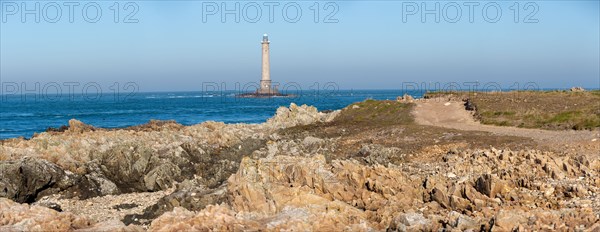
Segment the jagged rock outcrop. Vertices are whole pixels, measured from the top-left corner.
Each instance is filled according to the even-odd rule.
[[[95,130],[95,128],[80,121],[75,119],[72,119],[68,121],[69,126],[67,132],[72,133],[82,133],[87,131],[91,131]]]
[[[296,126],[301,125],[306,125],[319,122],[327,122],[331,121],[339,114],[339,110],[328,113],[323,113],[318,111],[316,107],[304,105],[298,106],[292,102],[289,107],[279,107],[276,112],[275,116],[267,120],[265,125],[271,128],[278,129]]]
[[[336,117],[337,112],[327,113],[319,112],[313,107],[292,105],[280,108],[275,116],[262,124],[231,124],[208,122],[192,126],[182,126],[173,122],[152,122],[145,126],[112,130],[92,129],[73,121],[72,132],[43,133],[30,140],[3,141],[0,153],[0,195],[21,202],[36,201],[34,206],[21,205],[6,199],[0,199],[0,230],[137,230],[142,228],[128,225],[140,224],[154,231],[224,230],[277,231],[283,230],[316,231],[377,231],[390,230],[411,231],[568,230],[594,231],[600,229],[600,160],[596,154],[560,153],[527,149],[515,151],[506,149],[467,149],[467,143],[433,145],[413,153],[393,141],[383,138],[399,138],[422,128],[411,128],[394,124],[377,125],[383,120],[398,121],[394,111],[385,111],[386,117],[373,119],[369,113],[369,104],[376,104],[379,109],[391,109],[392,101],[379,103],[371,101],[366,104],[356,104],[347,108],[362,113],[339,116],[333,123],[325,123]],[[58,211],[74,212],[83,207],[82,214],[93,215],[102,223]],[[369,123],[353,130],[355,115],[364,117]],[[438,136],[460,137],[463,132],[453,131]],[[293,127],[312,123],[324,123],[314,127]],[[362,133],[371,126],[376,127],[374,131]],[[387,125],[397,125],[392,131],[386,129]],[[350,124],[340,129],[336,124]]]
[[[28,141],[15,141],[0,146],[0,159],[15,160],[28,156],[54,165],[56,172],[69,173],[68,177],[77,185],[71,186],[62,186],[57,189],[53,188],[51,193],[62,192],[65,196],[83,199],[110,194],[145,191],[160,191],[171,187],[176,183],[199,176],[204,184],[210,188],[218,187],[236,170],[242,157],[251,155],[254,151],[264,146],[269,130],[262,125],[251,125],[239,124],[229,125],[218,122],[208,122],[188,127],[181,127],[169,122],[163,123],[153,122],[148,127],[116,130],[98,130],[90,131],[88,126],[72,119],[70,129],[78,133],[42,133]],[[22,202],[31,197],[32,192],[43,190],[45,185],[52,185],[54,181],[49,183],[43,178],[37,178],[44,183],[30,191],[19,191],[23,196],[17,196],[13,187],[7,187],[4,196]],[[19,179],[8,177],[11,182],[19,181],[13,186],[22,186]],[[27,167],[37,164],[25,162],[21,164]],[[54,175],[44,175],[50,177]]]
[[[334,160],[328,163],[323,155],[301,156],[270,156],[258,159],[246,158],[242,160],[239,171],[227,181],[227,202],[217,206],[209,206],[197,214],[183,209],[177,209],[160,217],[153,222],[151,229],[163,230],[198,229],[200,225],[211,225],[207,228],[257,230],[399,230],[404,231],[454,229],[463,230],[559,230],[576,227],[590,231],[600,228],[600,217],[592,201],[579,199],[592,197],[598,190],[596,164],[581,158],[558,159],[553,154],[537,151],[521,151],[499,150],[493,148],[488,150],[452,150],[441,156],[439,162],[434,165],[415,163],[401,168],[390,163],[387,167],[377,164],[365,165],[356,160]],[[380,152],[386,149],[375,146],[364,146],[363,150],[373,150]],[[572,184],[582,180],[581,175],[592,185]],[[554,184],[550,186],[543,184],[542,179],[552,179]],[[224,219],[216,222],[208,220],[215,217]]]
[[[414,102],[415,99],[410,95],[405,93],[403,96],[399,96],[395,99],[400,102],[410,103]]]
[[[228,180],[228,196],[231,208],[225,205],[215,206],[210,206],[196,214],[182,209],[176,209],[171,213],[167,213],[153,221],[150,229],[163,231],[207,229],[226,230],[266,230],[270,231],[283,230],[342,230],[365,231],[378,226],[369,220],[369,214],[351,205],[354,194],[364,197],[360,204],[364,205],[364,201],[372,202],[369,195],[368,191],[357,191],[353,188],[345,185],[351,184],[359,189],[365,189],[365,180],[358,176],[353,177],[349,176],[351,171],[338,174],[333,170],[327,170],[332,167],[326,163],[323,156],[316,156],[312,158],[301,158],[281,156],[271,158],[255,160],[247,158],[243,160],[239,171]],[[382,186],[375,187],[375,183],[370,185],[374,189],[380,188],[389,194],[385,189],[383,180]],[[341,169],[346,165],[354,166],[354,164],[339,163],[335,166]],[[347,181],[357,181],[353,183],[337,182],[342,180]],[[384,202],[380,200],[377,205],[382,206]]]
[[[29,157],[25,157],[21,159],[12,161],[0,161],[0,197],[6,197],[22,203],[26,202],[29,203],[34,201],[42,191],[47,191],[53,188],[65,187],[75,183],[70,183],[67,176],[64,171],[54,164],[42,159]]]
[[[140,191],[153,191],[166,189],[172,186],[177,180],[181,180],[181,172],[180,168],[167,160],[162,160],[157,156],[147,147],[136,144],[123,144],[105,152],[92,154],[92,159],[99,161],[101,170],[104,175],[115,183],[123,192]]]
[[[406,176],[397,170],[388,169],[379,165],[371,167],[361,165],[355,161],[341,161],[337,160],[328,165],[321,154],[310,158],[305,158],[282,156],[258,160],[244,159],[237,174],[232,176],[228,182],[229,199],[233,209],[242,212],[253,212],[271,216],[280,214],[285,208],[295,208],[306,211],[312,215],[329,215],[332,209],[338,211],[335,217],[318,219],[322,224],[334,229],[348,229],[354,226],[382,229],[387,228],[393,218],[394,212],[411,207],[414,203],[419,202],[422,194],[417,186],[413,186]],[[303,223],[310,224],[310,220]]]

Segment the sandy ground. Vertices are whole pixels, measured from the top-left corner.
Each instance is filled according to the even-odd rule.
[[[468,131],[484,131],[494,133],[494,134],[532,138],[541,145],[561,146],[562,148],[576,145],[585,147],[587,149],[600,149],[600,131],[577,131],[573,130],[563,131],[555,131],[536,129],[497,126],[481,124],[474,119],[472,112],[465,110],[463,102],[459,101],[447,101],[440,99],[421,99],[416,102],[416,106],[413,113],[416,123],[424,125],[429,125]]]

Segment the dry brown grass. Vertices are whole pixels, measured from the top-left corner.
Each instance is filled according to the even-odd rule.
[[[575,92],[561,91],[543,91],[529,92],[521,91],[517,92],[491,93],[483,93],[471,94],[470,99],[476,105],[477,111],[476,116],[482,123],[495,125],[556,130],[572,129],[579,130],[587,130],[600,128],[600,91]]]
[[[363,144],[378,144],[388,147],[398,147],[401,153],[408,154],[422,154],[425,148],[430,150],[432,146],[441,147],[448,147],[457,146],[475,148],[503,147],[504,148],[519,149],[536,146],[532,139],[512,136],[498,136],[487,132],[475,131],[463,131],[433,126],[416,125],[411,112],[415,105],[411,103],[405,103],[394,101],[378,101],[369,100],[349,105],[331,122],[300,126],[284,129],[280,134],[289,139],[299,139],[309,135],[322,138],[337,138],[337,150],[331,159],[339,159],[348,158],[359,155],[358,152]]]

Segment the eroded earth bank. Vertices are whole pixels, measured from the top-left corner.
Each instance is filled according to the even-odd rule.
[[[475,231],[546,230],[600,231],[600,144],[598,130],[514,132],[510,127],[486,126],[464,119],[460,100],[442,97],[414,100],[407,97],[394,101],[366,101],[353,104],[339,111],[324,113],[311,106],[280,107],[271,119],[261,124],[230,124],[207,122],[191,126],[183,126],[174,122],[151,122],[145,125],[115,130],[100,129],[71,119],[69,127],[38,134],[29,140],[15,139],[0,141],[0,231],[36,230],[41,231],[186,231],[199,230],[232,231],[258,230],[373,231],[397,230],[408,231],[471,230]]]

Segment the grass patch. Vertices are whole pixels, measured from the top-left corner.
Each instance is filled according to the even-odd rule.
[[[578,111],[569,111],[567,112],[562,112],[557,114],[548,121],[551,122],[557,122],[559,123],[572,121],[576,121],[576,119],[582,115],[582,112]]]
[[[366,101],[355,103],[343,109],[340,115],[334,119],[333,124],[348,124],[365,126],[368,125],[382,126],[403,124],[401,125],[412,124],[414,120],[410,112],[415,105],[412,103],[403,103],[389,100],[385,101],[366,100]]]

